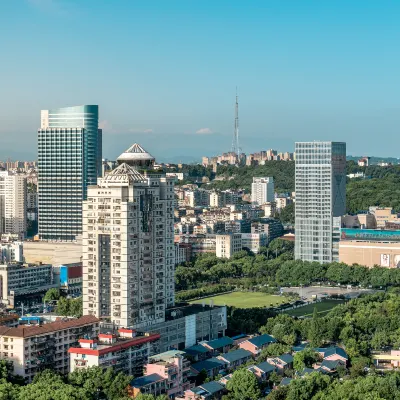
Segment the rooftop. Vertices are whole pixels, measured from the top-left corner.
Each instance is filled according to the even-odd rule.
[[[63,320],[45,324],[40,326],[31,326],[21,325],[17,327],[12,327],[0,326],[0,335],[8,337],[18,337],[25,338],[38,336],[47,334],[67,329],[73,328],[77,328],[93,324],[99,322],[99,319],[93,316],[88,315],[75,319]]]
[[[239,349],[226,353],[222,354],[218,357],[224,358],[223,359],[230,363],[246,358],[253,356],[251,355],[253,354],[249,351],[244,349]]]
[[[272,372],[276,369],[276,367],[267,362],[263,362],[257,365],[256,366],[256,367],[265,373]]]
[[[193,363],[191,367],[195,370],[199,372],[203,370],[209,371],[215,368],[221,368],[221,369],[225,367],[225,362],[217,358],[211,358],[194,364]]]
[[[125,163],[123,163],[116,168],[108,173],[105,177],[101,179],[101,182],[106,184],[109,183],[122,183],[129,184],[135,182],[139,182],[143,183],[147,182],[146,176],[144,176],[131,166]]]
[[[224,390],[224,386],[219,383],[216,381],[210,381],[212,382],[205,383],[199,386],[192,389],[194,391],[193,392],[197,393],[195,390],[201,389],[207,392],[211,395],[212,395],[221,391]]]
[[[155,341],[160,338],[160,334],[152,334],[144,336],[137,336],[133,338],[118,338],[117,342],[110,344],[100,344],[95,348],[70,347],[68,351],[69,353],[78,354],[84,354],[89,355],[100,356],[111,352],[115,352],[124,349],[134,346],[142,345],[142,344]]]
[[[131,381],[130,385],[131,387],[135,387],[137,388],[145,386],[152,383],[160,381],[166,379],[159,375],[154,373],[154,374],[147,375],[140,377],[137,378]]]
[[[199,344],[198,345],[194,345],[187,348],[183,350],[186,354],[193,356],[195,356],[199,354],[203,354],[208,352],[209,350],[203,346]]]
[[[155,161],[155,158],[149,153],[141,146],[137,143],[135,143],[131,146],[120,155],[117,159],[117,161],[121,162],[132,161]]]
[[[256,336],[250,339],[248,339],[248,342],[252,343],[253,345],[257,347],[261,347],[267,344],[274,343],[276,342],[276,339],[271,336],[267,334],[263,334],[263,335]]]
[[[176,350],[172,350],[162,353],[156,354],[150,357],[149,358],[149,362],[169,362],[169,360],[178,356],[184,356],[185,352],[184,351]]]
[[[233,340],[229,337],[225,336],[223,337],[206,342],[205,343],[206,345],[215,350],[216,349],[227,346],[232,345],[233,345]]]

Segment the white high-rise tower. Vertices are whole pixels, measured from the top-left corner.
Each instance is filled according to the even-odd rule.
[[[173,231],[174,193],[174,178],[167,178],[154,171],[147,171],[154,164],[154,158],[136,143],[118,158],[120,165],[98,181],[97,185],[88,187],[87,200],[83,204],[83,313],[111,319],[117,326],[144,328],[165,321],[165,309],[174,305],[174,235]]]
[[[346,208],[346,143],[340,142],[301,142],[296,144],[295,190],[296,194],[295,213],[295,258],[307,261],[314,261],[326,263],[339,260],[340,218],[345,212]]]
[[[251,194],[251,200],[253,205],[261,205],[268,202],[272,202],[275,200],[274,189],[274,182],[273,177],[254,177],[253,180]]]

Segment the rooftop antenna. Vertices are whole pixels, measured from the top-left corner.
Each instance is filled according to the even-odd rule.
[[[233,136],[232,145],[232,152],[236,154],[237,156],[237,161],[239,162],[240,151],[239,142],[239,127],[238,106],[238,101],[237,86],[236,89],[236,94],[235,113],[234,132]]]

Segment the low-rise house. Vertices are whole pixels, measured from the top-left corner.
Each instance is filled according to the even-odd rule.
[[[232,348],[234,342],[233,341],[230,337],[225,336],[223,337],[206,342],[200,343],[203,346],[209,350],[214,354],[220,353],[224,353],[228,351]]]
[[[187,357],[189,359],[194,362],[202,361],[208,358],[212,355],[212,351],[204,346],[200,344],[199,344],[188,347],[183,350]]]
[[[268,380],[269,377],[272,372],[276,372],[277,371],[277,367],[267,362],[263,362],[254,366],[254,371],[255,375],[260,379],[258,380],[264,381]]]
[[[191,389],[185,392],[183,400],[216,400],[221,398],[225,391],[225,387],[220,383],[216,381],[212,381],[198,386]]]
[[[262,334],[264,335],[255,336],[247,340],[240,343],[239,346],[241,348],[249,351],[254,355],[259,355],[263,349],[265,349],[268,345],[272,343],[276,343],[276,339],[271,336],[267,334]]]
[[[316,364],[317,368],[317,371],[324,373],[326,373],[331,374],[336,372],[338,367],[343,367],[346,365],[344,361],[340,360],[325,360],[320,364]]]
[[[312,368],[308,368],[306,367],[301,371],[296,373],[296,376],[303,378],[307,375],[311,373],[316,372],[316,370]]]
[[[130,384],[128,388],[128,395],[132,397],[136,397],[140,394],[147,394],[155,396],[166,394],[167,390],[167,379],[157,374],[151,374],[149,375],[142,376],[133,380]]]
[[[283,355],[275,357],[269,358],[267,358],[267,362],[277,367],[279,371],[280,370],[283,370],[291,368],[293,364],[293,356],[290,354],[283,354]]]
[[[251,359],[253,354],[249,351],[244,349],[238,349],[230,352],[219,355],[217,358],[225,362],[227,366],[228,369],[234,369],[245,363]]]
[[[305,350],[309,345],[308,343],[301,343],[292,347],[292,352],[295,353]]]
[[[284,377],[280,383],[279,387],[280,386],[286,386],[290,384],[293,379],[288,377]]]
[[[179,395],[181,395],[192,386],[188,379],[190,372],[190,363],[184,356],[184,352],[177,350],[171,350],[166,352],[154,355],[149,358],[149,363],[145,366],[146,375],[157,374],[166,379],[167,381],[167,396],[170,398],[174,398]]]
[[[192,364],[191,368],[194,373],[197,374],[204,370],[206,371],[208,377],[213,377],[217,375],[221,372],[225,371],[227,365],[226,362],[220,359],[214,357],[194,364]]]
[[[315,348],[314,350],[320,354],[324,361],[325,360],[332,360],[330,361],[341,360],[346,366],[348,361],[348,356],[344,349],[340,347],[336,346],[330,346],[332,347],[324,348]]]

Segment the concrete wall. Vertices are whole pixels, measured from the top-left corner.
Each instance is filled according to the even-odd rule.
[[[339,247],[339,261],[351,265],[356,263],[365,266],[372,267],[375,265],[386,267],[395,268],[400,267],[400,243],[375,242],[361,241],[350,241],[345,240],[340,242]]]
[[[80,242],[51,242],[29,241],[25,241],[23,249],[26,263],[39,263],[56,265],[74,263],[78,263],[81,261],[82,253],[82,246]]]

